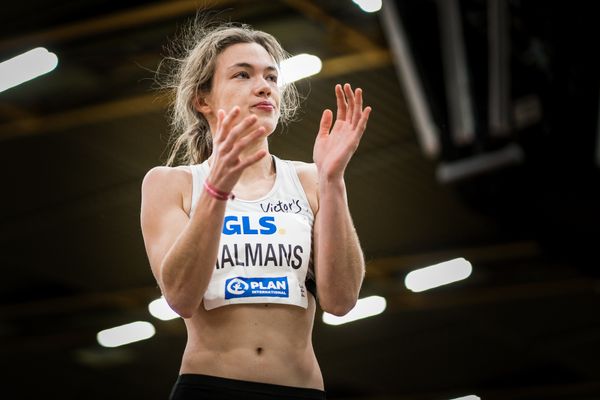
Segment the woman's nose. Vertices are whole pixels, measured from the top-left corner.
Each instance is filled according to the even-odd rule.
[[[257,84],[256,91],[258,95],[263,96],[269,96],[271,93],[271,88],[268,81],[264,78],[259,78],[259,82]]]

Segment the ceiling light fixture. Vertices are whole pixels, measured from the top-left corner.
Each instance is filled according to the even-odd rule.
[[[165,321],[175,319],[180,317],[176,312],[171,309],[163,295],[160,298],[153,301],[148,305],[148,309],[151,315],[161,320]]]
[[[50,52],[44,48],[38,47],[5,61],[0,64],[0,92],[1,92],[52,71],[58,65],[58,59],[56,54]]]
[[[340,317],[324,312],[322,318],[323,322],[330,325],[338,325],[361,319],[380,314],[386,309],[386,299],[380,296],[371,296],[358,300],[354,308],[345,315]]]
[[[321,71],[322,63],[319,57],[303,53],[292,57],[281,62],[281,75],[278,82],[279,86],[282,86],[318,73]]]
[[[382,0],[353,0],[353,2],[359,6],[362,10],[366,12],[371,13],[379,11],[382,7]]]
[[[413,271],[407,274],[405,278],[405,286],[410,290],[414,292],[420,292],[437,287],[465,279],[470,276],[472,269],[470,262],[463,258],[458,258]]]
[[[116,347],[143,340],[150,338],[155,335],[155,328],[151,323],[143,321],[137,321],[135,322],[100,331],[97,335],[97,340],[99,344],[105,347]]]

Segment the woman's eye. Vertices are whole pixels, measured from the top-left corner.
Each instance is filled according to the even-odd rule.
[[[277,83],[277,79],[278,79],[277,75],[270,75],[266,78],[271,81]]]
[[[247,78],[249,78],[249,74],[247,72],[243,71],[241,71],[234,75],[234,77]]]

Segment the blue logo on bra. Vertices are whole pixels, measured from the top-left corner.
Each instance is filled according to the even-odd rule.
[[[236,277],[225,280],[225,299],[252,297],[289,297],[289,287],[287,277],[261,278],[254,278]]]
[[[271,235],[277,232],[277,228],[274,216],[263,216],[258,219],[258,226],[252,223],[249,216],[244,216],[240,217],[232,215],[227,215],[224,219],[224,223],[222,233],[226,235],[242,234],[247,235]]]

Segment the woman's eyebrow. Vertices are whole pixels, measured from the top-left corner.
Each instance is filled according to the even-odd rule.
[[[241,67],[244,68],[252,69],[256,68],[251,64],[246,62],[240,62],[234,64],[229,67],[228,68],[228,69],[232,69]],[[265,66],[265,70],[278,72],[277,71],[279,70],[274,66],[270,65],[266,67]]]

